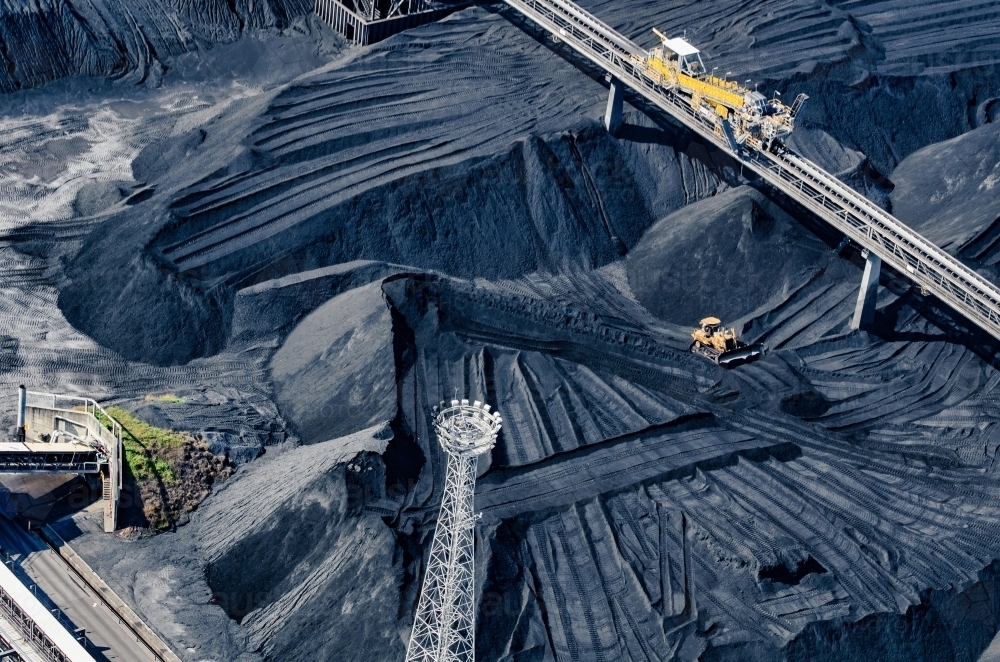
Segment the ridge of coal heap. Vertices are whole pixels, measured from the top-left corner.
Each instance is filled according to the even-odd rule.
[[[0,32],[3,36],[2,60],[6,65],[0,79],[0,93],[34,87],[67,76],[127,78],[132,82],[158,81],[172,58],[216,44],[233,43],[246,33],[256,29],[288,27],[294,20],[311,12],[313,3],[308,0],[200,0],[196,3],[171,0],[160,2],[131,2],[124,0],[93,2],[50,0],[28,3],[17,0],[3,0],[0,4]]]
[[[999,374],[996,342],[892,272],[883,272],[875,322],[867,331],[850,330],[864,258],[830,229],[741,171],[738,165],[630,97],[622,132],[611,137],[600,124],[607,92],[602,76],[502,6],[474,6],[367,48],[347,47],[297,2],[37,2],[0,1],[0,25],[20,39],[1,50],[0,87],[26,110],[0,119],[0,238],[1,397],[10,412],[16,383],[80,391],[139,411],[160,426],[189,431],[240,467],[174,532],[136,539],[105,535],[86,513],[54,524],[63,536],[185,660],[402,660],[443,489],[446,458],[434,438],[431,407],[455,392],[490,403],[505,419],[496,446],[480,459],[476,498],[477,660],[976,660],[1000,628]],[[698,44],[722,70],[738,71],[771,88],[812,96],[791,145],[997,282],[997,143],[1000,47],[996,11],[965,1],[593,2],[584,7],[648,47],[653,25]],[[712,314],[769,351],[755,362],[727,371],[688,351],[693,325]],[[67,75],[123,78],[69,103],[79,81]],[[226,72],[226,60],[248,54],[262,64]],[[45,40],[81,47],[40,56]],[[41,35],[39,14],[56,27]]]

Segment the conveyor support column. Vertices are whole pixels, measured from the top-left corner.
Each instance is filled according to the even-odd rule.
[[[27,396],[26,388],[23,384],[19,386],[17,425],[16,433],[18,441],[23,443],[25,441],[26,433],[26,408]]]
[[[623,98],[624,84],[615,77],[610,77],[610,88],[608,101],[604,120],[604,124],[608,132],[612,134],[617,133],[622,121]]]
[[[851,324],[851,329],[859,329],[870,325],[874,320],[874,315],[877,299],[878,284],[882,259],[869,251],[865,251],[866,263],[854,314]]]

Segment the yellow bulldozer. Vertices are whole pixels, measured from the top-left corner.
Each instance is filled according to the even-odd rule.
[[[736,330],[725,328],[717,317],[706,317],[700,321],[700,328],[694,330],[691,335],[693,340],[691,347],[691,351],[707,358],[717,364],[723,366],[733,366],[751,361],[763,355],[765,348],[761,343],[745,344],[738,339]]]

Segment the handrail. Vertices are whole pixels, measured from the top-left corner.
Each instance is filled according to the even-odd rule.
[[[1000,291],[996,286],[818,166],[789,149],[779,154],[751,147],[734,152],[717,127],[717,118],[695,109],[662,78],[648,72],[643,63],[644,50],[569,0],[504,0],[507,4],[553,34],[588,60],[597,65],[771,184],[918,284],[922,293],[932,294],[994,337],[1000,339]]]
[[[120,439],[122,430],[121,424],[104,409],[101,405],[91,398],[34,391],[27,391],[28,396],[35,396],[43,398],[51,399],[52,405],[48,408],[53,410],[72,411],[79,411],[77,410],[56,406],[59,400],[66,400],[83,403],[84,411],[92,415],[97,418],[96,413],[99,412],[112,423],[112,431],[116,437]]]
[[[64,409],[57,406],[60,400],[82,403],[84,411],[92,416],[97,422],[101,430],[106,430],[102,422],[97,416],[98,412],[110,422],[112,435],[114,439],[111,454],[108,460],[113,466],[113,470],[109,472],[114,479],[112,500],[116,503],[123,485],[123,463],[122,425],[99,404],[91,398],[34,391],[26,391],[27,397],[43,398],[51,401],[51,407],[46,407],[55,411],[80,411],[72,409]]]

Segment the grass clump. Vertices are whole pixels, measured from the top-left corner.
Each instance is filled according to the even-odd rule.
[[[144,397],[146,402],[162,402],[176,404],[184,404],[185,399],[173,393],[166,393],[164,394],[149,394]]]
[[[228,477],[233,471],[226,457],[214,455],[202,441],[189,434],[153,426],[123,407],[111,406],[106,411],[122,425],[123,460],[126,466],[124,491],[134,494],[142,508],[142,514],[149,526],[158,529],[165,529],[185,520],[185,513],[193,511],[208,494],[214,481]],[[98,417],[110,430],[111,422],[98,412]]]
[[[135,479],[140,482],[159,479],[168,484],[175,483],[177,479],[174,469],[164,457],[163,451],[180,448],[186,443],[186,437],[178,432],[154,426],[140,419],[124,408],[113,406],[108,408],[108,413],[122,425],[122,440],[124,452],[124,459]]]

